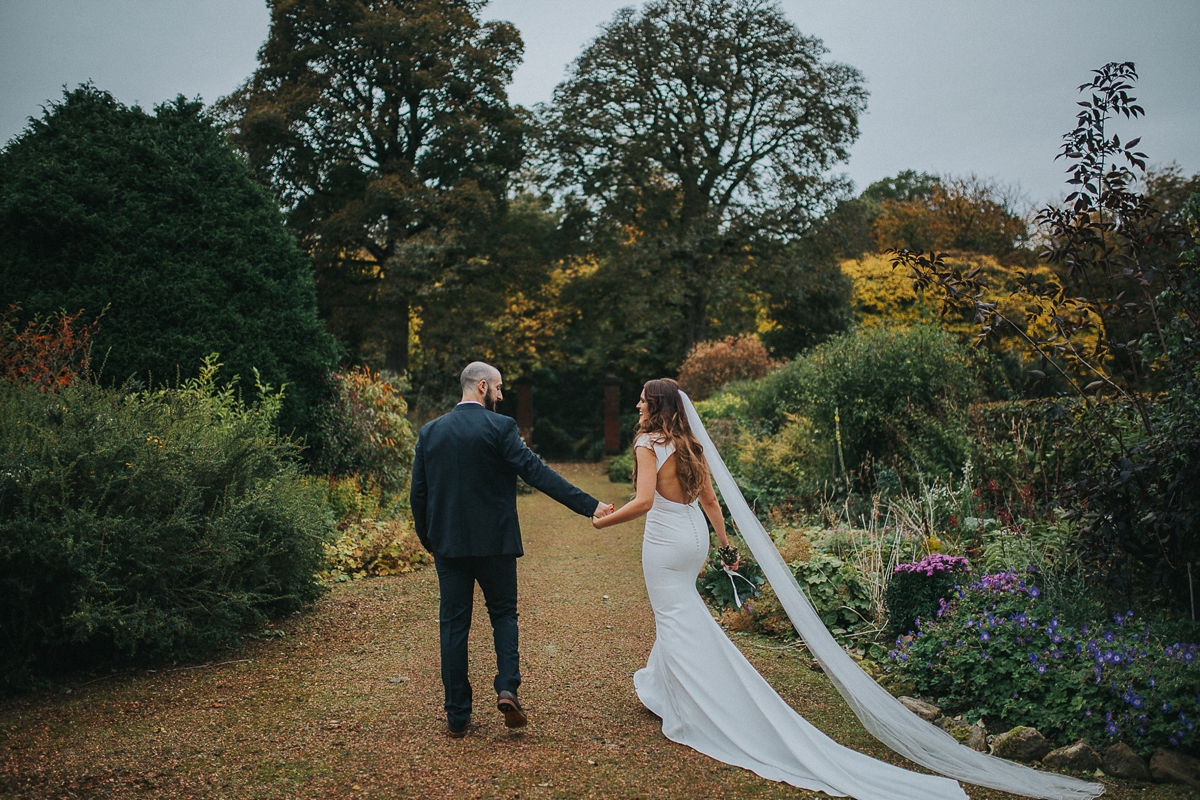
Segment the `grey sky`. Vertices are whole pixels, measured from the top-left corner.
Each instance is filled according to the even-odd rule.
[[[1062,166],[1053,162],[1061,134],[1073,126],[1077,86],[1106,61],[1135,61],[1141,77],[1136,92],[1148,116],[1129,126],[1153,164],[1177,160],[1188,175],[1200,170],[1200,0],[924,0],[780,0],[785,13],[805,33],[823,39],[832,57],[862,70],[871,96],[849,164],[840,166],[860,187],[905,168],[952,174],[975,173],[1019,185],[1033,203],[1052,199],[1062,192]],[[255,68],[255,55],[267,32],[268,12],[261,0],[0,0],[0,142],[15,137],[48,100],[60,98],[62,85],[73,86],[90,79],[125,102],[149,107],[179,94],[211,101],[237,87]],[[496,0],[484,10],[485,19],[508,19],[522,31],[527,54],[511,88],[512,99],[526,106],[549,100],[568,63],[627,0]]]

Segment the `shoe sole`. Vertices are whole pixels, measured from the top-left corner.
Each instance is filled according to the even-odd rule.
[[[506,727],[513,729],[526,726],[527,722],[527,715],[511,701],[507,700],[502,700],[498,702],[497,708],[503,713]]]

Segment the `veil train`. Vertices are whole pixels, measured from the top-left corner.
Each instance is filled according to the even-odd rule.
[[[764,528],[749,507],[715,447],[689,398],[681,392],[692,432],[700,442],[713,477],[739,531],[801,638],[868,732],[896,752],[937,773],[980,786],[1048,800],[1082,800],[1103,795],[1104,785],[1041,771],[972,750],[941,729],[915,715],[865,673],[834,639],[801,589]]]

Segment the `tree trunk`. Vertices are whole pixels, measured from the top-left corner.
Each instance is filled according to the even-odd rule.
[[[686,260],[685,273],[684,309],[688,351],[707,337],[707,315],[708,295],[704,286],[707,276],[701,274],[701,260],[693,255]]]
[[[706,334],[706,307],[705,299],[697,293],[689,293],[685,298],[686,327],[687,335],[687,348],[689,352],[698,343],[705,340]]]
[[[385,369],[399,375],[406,374],[409,363],[409,338],[410,304],[408,297],[398,297],[386,301],[388,308],[388,322],[383,332],[386,338]]]

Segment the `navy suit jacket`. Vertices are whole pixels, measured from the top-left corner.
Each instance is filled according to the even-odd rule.
[[[519,475],[524,481],[579,514],[591,517],[599,501],[565,481],[522,442],[515,419],[489,411],[475,403],[463,403],[447,414],[426,424],[419,433],[413,465],[410,499],[416,531],[423,546],[436,557],[522,556],[523,552],[516,506],[516,479]]]

